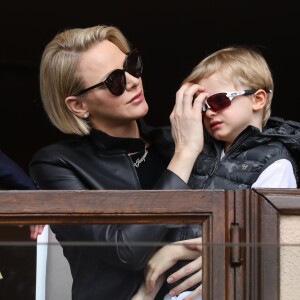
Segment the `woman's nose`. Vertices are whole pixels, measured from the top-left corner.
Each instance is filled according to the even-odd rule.
[[[133,87],[137,86],[139,84],[140,80],[141,79],[134,76],[127,72],[125,72],[126,80],[126,89],[131,89]]]

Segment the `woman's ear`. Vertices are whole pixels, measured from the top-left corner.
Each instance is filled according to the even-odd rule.
[[[252,108],[253,106],[253,111],[258,111],[263,110],[266,105],[267,98],[267,94],[263,89],[259,89],[254,95],[253,99],[253,103]]]
[[[85,117],[88,112],[84,101],[80,100],[77,96],[70,96],[65,99],[65,103],[69,110],[75,115],[80,118],[85,118]]]

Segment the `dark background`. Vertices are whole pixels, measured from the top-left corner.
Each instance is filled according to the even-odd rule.
[[[211,0],[207,1],[193,0],[116,1],[112,0],[103,1],[81,0],[71,1],[57,0],[23,1],[17,0],[13,1],[3,0],[0,5],[0,44],[0,72],[1,110],[0,125],[1,129],[0,148],[28,172],[28,164],[35,151],[41,147],[59,139],[63,136],[50,125],[41,105],[39,92],[38,77],[40,57],[46,44],[60,31],[67,28],[94,26],[100,24],[114,25],[120,28],[131,43],[141,52],[145,66],[143,80],[146,98],[151,107],[146,119],[150,125],[169,125],[169,113],[172,109],[176,92],[181,82],[204,56],[222,47],[234,44],[243,44],[256,46],[264,55],[272,70],[275,83],[275,90],[272,109],[274,115],[300,121],[298,110],[300,61],[299,54],[299,11],[296,7],[297,1],[261,0]],[[1,270],[5,270],[4,261],[8,263],[7,269],[15,272],[0,283],[0,299],[12,299],[11,291],[15,292],[13,299],[34,300],[35,262],[35,249],[28,248],[20,249],[14,259],[12,248],[10,257],[2,253]],[[19,239],[22,230],[25,239],[29,238],[28,228],[18,229],[1,227],[0,237],[7,236],[12,240],[16,231]],[[15,271],[14,266],[22,266],[22,270]],[[26,281],[22,280],[15,276],[26,277]],[[1,251],[6,251],[2,246]]]
[[[39,62],[44,47],[58,32],[70,27],[86,27],[101,24],[113,25],[119,27],[131,43],[140,50],[145,65],[143,79],[146,98],[151,107],[146,120],[150,125],[168,125],[176,91],[184,78],[203,57],[222,47],[234,44],[254,45],[264,54],[272,70],[275,83],[275,91],[272,113],[281,117],[300,121],[297,107],[300,60],[298,52],[299,34],[299,10],[295,8],[296,2],[260,0],[226,1],[171,1],[112,1],[62,1],[53,0],[36,2],[26,1],[10,1],[2,2],[0,23],[1,33],[0,62],[1,102],[1,139],[0,148],[27,171],[29,162],[36,149],[62,138],[60,133],[51,126],[41,106],[38,82]]]

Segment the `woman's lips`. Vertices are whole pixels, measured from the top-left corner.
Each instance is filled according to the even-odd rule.
[[[138,103],[142,102],[144,98],[142,90],[141,92],[135,95],[127,104]]]

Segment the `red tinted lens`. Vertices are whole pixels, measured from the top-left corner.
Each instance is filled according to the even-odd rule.
[[[128,56],[125,62],[124,69],[127,72],[133,76],[137,78],[138,78],[141,76],[143,67],[141,56],[139,54],[137,50],[133,50]]]
[[[214,95],[213,95],[207,98],[207,102],[209,106],[210,106],[213,111],[217,111],[225,108],[229,106],[230,106],[231,102],[229,98],[226,95],[226,93],[219,93]]]
[[[107,87],[112,94],[116,96],[120,96],[124,91],[125,90],[126,82],[125,74],[123,70],[117,69],[110,74],[104,82]]]

